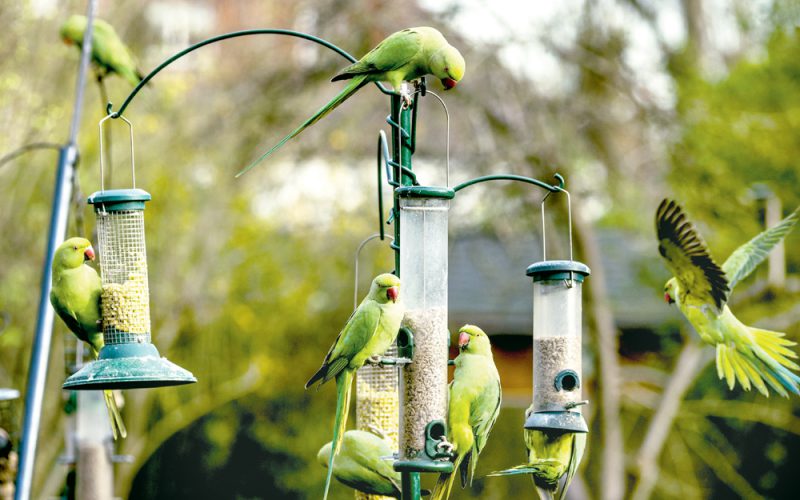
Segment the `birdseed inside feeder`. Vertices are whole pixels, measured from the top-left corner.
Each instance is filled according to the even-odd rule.
[[[535,263],[528,267],[526,275],[533,277],[533,410],[526,422],[525,429],[551,430],[556,429],[575,432],[589,432],[586,423],[580,413],[580,405],[584,404],[581,392],[582,382],[581,357],[582,331],[582,282],[590,273],[588,266],[576,261],[553,260]]]
[[[443,437],[447,415],[447,369],[449,334],[447,327],[447,291],[448,255],[447,234],[449,201],[455,195],[451,189],[415,186],[397,189],[401,214],[400,237],[400,270],[403,282],[403,299],[406,309],[404,324],[413,333],[413,359],[401,372],[401,388],[400,457],[411,469],[428,471],[443,463],[451,467],[449,462],[431,462],[437,455],[431,451],[431,434]]]

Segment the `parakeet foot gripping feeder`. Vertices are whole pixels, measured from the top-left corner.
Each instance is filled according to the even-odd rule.
[[[588,428],[580,412],[580,406],[586,403],[581,396],[582,376],[581,364],[582,328],[582,282],[591,272],[585,264],[572,260],[571,237],[571,212],[570,217],[570,260],[546,260],[546,244],[544,228],[544,205],[549,193],[542,202],[543,242],[543,261],[532,264],[527,269],[526,274],[533,278],[533,401],[532,410],[526,420],[524,428],[533,430],[587,433]]]
[[[132,189],[103,190],[103,173],[102,124],[108,117],[100,121],[101,190],[88,197],[88,203],[94,206],[99,240],[99,259],[102,284],[101,308],[104,345],[95,361],[89,363],[66,380],[62,387],[70,389],[132,389],[187,384],[197,381],[191,373],[162,357],[151,341],[148,277],[144,227],[144,204],[152,198],[148,192],[135,188],[135,173],[133,163],[133,140],[131,123],[122,117],[131,129]]]

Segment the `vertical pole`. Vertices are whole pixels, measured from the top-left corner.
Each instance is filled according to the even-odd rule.
[[[30,498],[35,457],[52,336],[53,310],[48,302],[52,277],[51,262],[56,248],[64,238],[67,226],[73,179],[77,157],[75,142],[79,128],[86,74],[90,57],[94,15],[96,0],[89,0],[87,8],[88,22],[83,41],[72,120],[67,144],[60,149],[47,247],[41,284],[36,331],[32,348],[25,402],[25,414],[20,446],[20,459],[15,500],[26,500]]]
[[[411,138],[404,135],[411,132],[411,107],[403,108],[401,96],[391,95],[391,117],[393,122],[400,124],[399,129],[392,134],[392,157],[394,161],[410,170],[412,166],[411,158],[413,153],[410,148]],[[402,500],[420,500],[420,474],[416,472],[405,472],[401,472]],[[399,247],[401,243],[400,234],[400,212],[398,195],[394,195],[394,231],[394,245],[396,249],[395,256],[395,267],[398,278],[400,275],[400,256]],[[401,185],[412,185],[412,179],[399,168],[396,172],[395,178],[400,180]]]
[[[78,406],[76,428],[77,453],[76,476],[76,500],[111,500],[113,496],[113,469],[107,444],[111,441],[111,433],[108,423],[108,416],[102,391],[77,391]]]
[[[780,289],[785,286],[786,278],[786,257],[785,246],[782,239],[768,255],[768,286]],[[774,193],[770,193],[765,202],[765,227],[769,228],[779,223],[782,217],[782,204],[780,198]]]

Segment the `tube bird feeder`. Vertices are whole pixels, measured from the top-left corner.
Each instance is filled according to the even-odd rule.
[[[535,263],[528,267],[526,274],[533,279],[533,409],[525,424],[525,429],[572,431],[570,432],[589,432],[579,408],[584,402],[581,397],[582,375],[581,365],[582,325],[582,282],[590,273],[588,266],[576,261],[553,260]]]
[[[405,186],[397,189],[400,211],[400,268],[403,281],[403,297],[406,307],[404,323],[408,330],[402,329],[397,339],[401,355],[413,359],[401,372],[400,461],[395,463],[395,469],[428,472],[453,469],[451,462],[435,460],[448,455],[439,453],[436,446],[446,434],[447,400],[447,369],[449,334],[447,327],[447,294],[448,256],[447,233],[449,204],[455,192],[448,188],[416,186]]]
[[[197,380],[191,373],[161,357],[151,340],[148,275],[144,220],[145,203],[152,198],[148,192],[135,188],[135,172],[133,164],[133,141],[131,127],[131,153],[133,189],[102,190],[103,176],[102,123],[107,117],[100,121],[101,190],[88,197],[88,203],[94,206],[99,240],[99,261],[102,286],[101,303],[101,316],[104,344],[96,360],[85,365],[63,384],[64,389],[119,389],[155,387],[193,383]],[[121,117],[130,126],[130,122]]]

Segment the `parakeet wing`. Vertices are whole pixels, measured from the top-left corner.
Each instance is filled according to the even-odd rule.
[[[321,384],[335,377],[348,365],[353,357],[362,350],[378,328],[382,311],[379,305],[374,301],[365,299],[351,315],[344,327],[340,332],[326,356],[322,367],[306,384],[306,389],[318,380],[322,379]]]
[[[358,61],[340,72],[332,81],[350,78],[356,75],[381,73],[398,69],[412,60],[421,51],[421,44],[420,35],[412,29],[406,29],[390,35]]]
[[[471,482],[474,476],[477,465],[478,457],[486,443],[499,414],[502,397],[502,392],[500,383],[498,378],[496,385],[492,385],[482,397],[473,402],[470,409],[470,421],[474,422],[473,429],[474,440],[473,447],[469,454],[465,456],[461,466],[461,479],[462,487]],[[487,405],[486,402],[492,402],[491,406]]]
[[[656,215],[656,227],[659,244],[659,252],[666,261],[668,267],[679,282],[685,296],[691,296],[698,301],[714,305],[720,310],[727,300],[729,288],[725,274],[711,257],[706,245],[691,223],[687,219],[678,204],[672,200],[664,199],[659,206]]]
[[[722,265],[722,269],[725,273],[731,289],[740,281],[748,276],[766,257],[772,249],[776,245],[790,232],[800,216],[800,208],[797,208],[788,216],[774,226],[762,232],[735,250]]]

